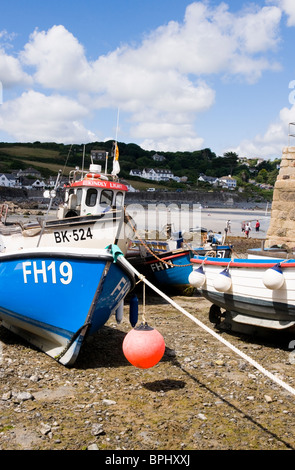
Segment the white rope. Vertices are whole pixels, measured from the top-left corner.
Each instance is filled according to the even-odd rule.
[[[136,270],[124,257],[120,257],[120,261],[123,261],[124,264],[136,274],[136,276],[162,297],[169,303],[182,313],[189,318],[199,326],[237,354],[270,379],[276,383],[290,393],[295,396],[295,389],[286,383],[278,377],[268,371],[258,363],[229,342],[217,333],[208,327],[203,323],[188,312],[156,287]]]

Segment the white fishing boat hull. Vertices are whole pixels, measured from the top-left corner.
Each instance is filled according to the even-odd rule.
[[[111,175],[101,172],[101,166],[92,163],[88,171],[77,169],[70,171],[68,184],[63,186],[63,202],[59,205],[54,220],[49,219],[49,215],[52,202],[56,196],[59,185],[60,171],[53,191],[46,191],[44,197],[51,199],[44,220],[37,219],[35,223],[26,224],[21,220],[11,220],[8,211],[8,204],[3,204],[0,208],[0,253],[9,253],[20,250],[49,247],[56,248],[71,248],[102,249],[112,244],[117,245],[125,256],[130,242],[134,235],[134,229],[131,219],[125,212],[124,203],[125,195],[128,190],[127,186],[119,182],[116,175]]]
[[[224,259],[196,257],[191,260],[193,264],[195,274],[201,265],[204,272],[203,286],[198,287],[202,295],[212,303],[211,318],[217,324],[221,319],[220,309],[225,309],[226,320],[232,322],[232,325],[242,324],[257,327],[270,328],[279,330],[293,327],[295,323],[295,260],[269,259]],[[282,274],[280,274],[282,283],[270,288],[266,286],[266,278],[270,275],[274,278],[272,269],[280,262]],[[228,267],[229,283],[224,282],[223,288],[218,281]]]
[[[16,224],[0,223],[0,252],[10,253],[16,250],[31,249],[39,247],[65,248],[70,247],[96,249],[102,249],[111,244],[116,244],[124,254],[126,253],[131,239],[134,235],[134,230],[125,218],[123,211],[110,211],[103,215],[92,215],[80,217],[73,217],[66,219],[57,219],[45,221],[44,228],[38,223],[26,225]]]

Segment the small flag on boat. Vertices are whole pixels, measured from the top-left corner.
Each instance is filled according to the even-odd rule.
[[[119,155],[119,151],[118,146],[116,141],[114,144],[114,153],[113,166],[112,175],[116,175],[120,172]]]

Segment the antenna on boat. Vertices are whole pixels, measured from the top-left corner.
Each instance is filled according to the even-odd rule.
[[[38,248],[43,234],[48,216],[52,205],[53,199],[54,199],[56,195],[56,191],[58,187],[60,178],[62,174],[62,170],[59,170],[56,180],[55,184],[54,189],[49,192],[50,196],[50,200],[47,211],[45,216],[40,234],[37,245]]]
[[[117,143],[118,134],[119,118],[119,108],[118,108],[117,112],[117,116],[116,131],[116,136],[115,140]]]
[[[108,152],[106,152],[106,156],[105,167],[105,174],[107,174],[108,159]]]

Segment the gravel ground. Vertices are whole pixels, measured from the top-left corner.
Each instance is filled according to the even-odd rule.
[[[104,328],[86,342],[74,367],[70,369],[60,365],[0,326],[0,450],[127,450],[165,451],[220,450],[293,450],[295,446],[294,413],[294,396],[268,378],[161,298],[147,290],[146,320],[165,338],[166,350],[162,359],[155,367],[146,370],[135,368],[127,362],[122,351],[122,341],[130,329],[127,304],[125,318],[119,326],[112,317]],[[223,331],[222,336],[269,371],[295,388],[295,371],[289,346],[292,336],[272,334],[265,336],[236,335]],[[195,292],[192,296],[172,296],[173,300],[214,330],[208,319],[209,303]]]

